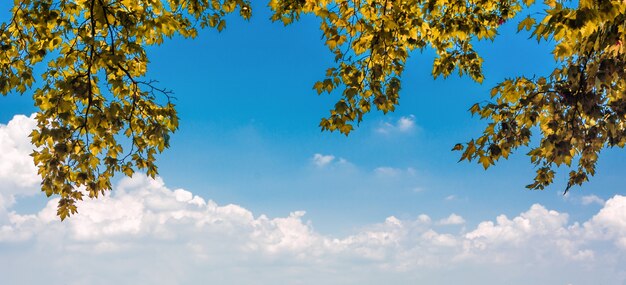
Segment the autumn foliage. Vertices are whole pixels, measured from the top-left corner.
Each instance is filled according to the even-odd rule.
[[[435,50],[432,75],[445,77],[457,72],[481,83],[483,58],[472,48],[475,41],[495,39],[499,26],[515,17],[530,5],[543,5],[545,12],[519,21],[519,30],[528,30],[537,41],[548,40],[554,43],[553,55],[560,67],[541,76],[506,79],[491,90],[492,102],[476,104],[470,110],[489,122],[481,137],[453,147],[462,152],[461,160],[476,160],[486,168],[521,146],[530,146],[529,156],[537,168],[537,175],[528,188],[541,189],[553,182],[555,166],[572,166],[567,188],[582,183],[594,174],[599,152],[606,147],[623,147],[626,142],[626,83],[624,55],[626,4],[622,1],[600,1],[582,0],[578,3],[549,0],[545,2],[506,0],[270,0],[269,5],[273,12],[271,19],[288,25],[307,13],[318,18],[324,41],[337,63],[327,69],[324,78],[312,85],[318,94],[331,93],[340,97],[328,115],[319,122],[322,129],[347,134],[372,110],[393,111],[398,104],[404,67],[413,50]],[[77,211],[75,203],[86,195],[96,197],[111,189],[110,180],[117,172],[131,175],[139,169],[154,177],[157,173],[155,155],[169,146],[169,137],[178,127],[177,113],[168,90],[145,77],[149,61],[145,49],[176,35],[193,39],[201,28],[214,28],[220,31],[226,27],[225,14],[237,13],[246,20],[251,16],[250,2],[242,0],[16,0],[9,21],[0,25],[0,91],[4,94],[29,91],[38,109],[36,130],[31,135],[36,148],[33,157],[42,178],[42,189],[48,196],[60,195],[58,215],[63,219]],[[43,65],[46,72],[34,74],[34,66]],[[36,77],[42,87],[31,89]]]

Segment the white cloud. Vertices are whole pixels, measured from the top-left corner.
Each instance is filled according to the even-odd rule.
[[[311,163],[320,169],[331,169],[336,170],[337,168],[348,169],[352,169],[354,166],[349,161],[344,158],[335,156],[330,154],[326,155],[318,153],[315,153],[311,159]]]
[[[313,156],[312,160],[315,165],[319,167],[323,167],[331,163],[335,158],[335,156],[331,155],[325,155],[317,153]]]
[[[402,172],[402,170],[397,168],[387,167],[379,167],[374,169],[374,173],[377,175],[386,176],[396,176],[401,174]]]
[[[568,215],[549,210],[538,204],[534,204],[528,211],[523,213],[519,216],[509,220],[505,215],[501,215],[496,218],[496,223],[489,221],[481,222],[476,229],[466,234],[465,237],[472,242],[472,245],[478,248],[483,248],[487,245],[500,244],[520,245],[536,236],[555,235],[569,233],[565,227],[568,219]]]
[[[421,222],[422,223],[427,224],[431,222],[431,218],[427,215],[425,214],[421,214],[419,215],[417,220]]]
[[[620,248],[626,252],[626,196],[615,195],[612,199],[607,200],[603,208],[589,221],[584,224],[587,236],[590,238],[604,240],[612,240]]]
[[[593,204],[603,205],[605,201],[597,196],[592,194],[592,195],[583,196],[581,199],[581,203],[584,205],[588,205]]]
[[[97,200],[87,200],[79,203],[79,214],[61,223],[56,216],[56,199],[50,200],[45,207],[33,214],[16,213],[9,203],[0,220],[0,283],[6,284],[195,284],[210,282],[222,284],[272,284],[278,281],[288,284],[370,284],[399,283],[454,284],[471,280],[477,284],[527,284],[529,279],[538,284],[623,284],[626,280],[626,270],[622,267],[626,259],[626,197],[617,195],[607,201],[595,216],[583,223],[570,223],[568,214],[555,211],[538,204],[512,218],[502,215],[491,221],[483,221],[474,228],[452,232],[445,224],[461,224],[465,219],[454,214],[435,223],[425,214],[411,220],[388,217],[383,222],[365,226],[346,236],[339,237],[316,232],[311,221],[305,221],[305,211],[295,211],[283,217],[269,217],[257,214],[239,205],[219,205],[183,189],[168,189],[163,180],[138,175],[121,180],[110,195]],[[22,160],[19,156],[5,156],[7,165],[19,165]],[[3,183],[18,185],[19,176],[5,176]],[[21,149],[29,142],[23,141],[14,149]],[[11,192],[20,203],[19,192]]]
[[[402,132],[407,132],[413,130],[415,127],[415,117],[412,115],[411,115],[407,117],[402,117],[398,120],[396,125],[397,125],[398,130]]]
[[[447,218],[439,220],[438,223],[438,224],[443,225],[458,225],[466,223],[463,217],[456,214],[452,213]]]
[[[519,265],[536,262],[538,267],[559,262],[583,268],[596,264],[618,269],[626,251],[599,264],[605,251],[596,242],[612,241],[619,247],[626,232],[626,197],[616,196],[608,201],[605,207],[583,226],[568,223],[568,215],[551,210],[537,204],[518,216],[510,219],[502,215],[491,221],[484,221],[468,232],[446,233],[438,229],[438,225],[461,224],[465,220],[454,213],[434,224],[427,215],[420,215],[414,220],[402,220],[392,216],[381,223],[367,226],[346,237],[334,237],[316,232],[311,222],[304,221],[304,211],[295,211],[285,217],[272,218],[254,213],[238,205],[218,205],[182,189],[169,190],[161,179],[154,180],[143,176],[121,179],[113,194],[100,199],[79,202],[79,214],[61,223],[55,216],[56,200],[51,200],[44,209],[31,216],[10,212],[6,223],[0,225],[0,249],[15,246],[27,250],[28,256],[49,264],[49,269],[39,269],[50,274],[64,263],[78,264],[93,263],[119,274],[125,272],[130,261],[148,265],[145,270],[166,281],[171,271],[162,271],[158,264],[164,262],[183,275],[204,276],[201,268],[212,267],[237,277],[227,283],[234,284],[246,281],[246,275],[238,271],[261,266],[274,273],[289,271],[294,275],[282,276],[297,283],[314,284],[313,279],[307,281],[306,275],[326,273],[330,283],[367,274],[393,276],[399,272],[405,276],[457,269],[462,271],[485,263],[495,266]],[[66,277],[73,280],[87,280],[98,277],[111,281],[103,273],[83,267]],[[47,253],[63,256],[60,260],[42,257],[44,248]],[[145,279],[130,278],[120,282],[128,284]],[[277,277],[265,276],[261,283],[269,282]],[[9,269],[0,269],[0,274],[7,275]],[[15,258],[10,255],[1,255],[0,259]],[[62,284],[61,279],[50,284]],[[183,282],[176,278],[170,283]],[[118,263],[106,263],[112,259]],[[32,268],[24,262],[24,268]],[[339,268],[351,268],[344,272]]]
[[[36,124],[34,116],[28,117],[21,115],[17,115],[6,125],[0,123],[0,182],[5,186],[9,183],[20,188],[18,192],[24,188],[29,188],[39,183],[39,179],[36,168],[30,155],[33,151],[33,147],[30,142],[29,136]]]
[[[392,123],[388,122],[384,122],[380,124],[380,126],[375,131],[382,134],[403,133],[409,133],[414,131],[417,127],[415,120],[415,115],[410,115],[408,116],[404,116],[400,117],[397,121]]]
[[[40,179],[37,174],[37,170],[30,155],[33,151],[33,147],[28,136],[29,136],[36,124],[33,114],[29,117],[21,115],[16,115],[7,125],[0,124],[0,213],[6,208],[14,203],[16,196],[29,196],[39,192],[38,187]]]
[[[409,177],[416,176],[417,173],[415,169],[410,167],[405,169],[400,168],[388,167],[384,166],[382,167],[378,167],[373,170],[374,174],[378,176],[385,177],[395,177],[402,176]]]

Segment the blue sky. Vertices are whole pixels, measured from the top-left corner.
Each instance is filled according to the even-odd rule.
[[[0,215],[0,262],[14,266],[0,269],[0,275],[12,284],[36,284],[38,278],[21,276],[16,272],[28,272],[28,258],[54,259],[41,253],[46,244],[40,234],[60,242],[52,251],[67,262],[84,261],[79,253],[86,251],[92,265],[118,263],[108,270],[133,277],[118,279],[85,269],[84,274],[69,272],[60,264],[39,270],[57,285],[62,272],[90,284],[97,275],[106,283],[148,282],[150,274],[163,269],[158,261],[166,255],[184,265],[158,280],[164,284],[196,284],[205,277],[229,284],[249,284],[250,279],[276,285],[276,275],[287,284],[307,284],[319,278],[329,284],[348,284],[360,280],[367,284],[422,281],[426,284],[445,284],[466,280],[482,280],[480,284],[525,284],[526,279],[538,284],[590,284],[601,280],[613,285],[626,282],[626,274],[619,266],[626,256],[626,227],[623,164],[626,155],[622,149],[603,151],[595,178],[563,197],[566,168],[562,170],[554,185],[545,191],[528,191],[523,187],[531,181],[534,171],[523,149],[485,172],[478,164],[457,163],[459,155],[450,151],[453,145],[479,135],[485,123],[471,117],[467,109],[475,102],[487,100],[490,88],[506,77],[549,73],[554,65],[549,44],[528,40],[528,34],[517,34],[515,21],[504,25],[495,41],[476,44],[484,60],[485,81],[482,85],[456,76],[434,80],[430,74],[433,52],[414,52],[406,65],[399,108],[391,114],[371,113],[350,136],[319,131],[318,123],[338,98],[332,95],[317,96],[312,86],[334,62],[320,37],[317,20],[307,17],[288,27],[268,21],[269,13],[263,2],[254,2],[252,19],[248,22],[232,17],[223,33],[205,30],[195,40],[173,39],[149,50],[149,76],[175,92],[181,125],[171,140],[171,148],[159,157],[160,179],[156,182],[140,177],[121,180],[108,201],[87,201],[78,216],[63,224],[50,218],[48,199],[39,194],[24,156],[29,147],[17,130],[33,126],[29,119],[13,115],[35,113],[29,94],[4,96],[0,105],[0,143],[4,164],[0,164]],[[180,233],[164,243],[158,228],[142,218],[164,210],[149,203],[147,193],[168,206],[172,218],[177,206],[196,221],[196,228],[183,223],[162,230]],[[200,213],[211,207],[210,200],[219,205],[213,213],[232,227],[197,228]],[[240,261],[242,244],[266,249]],[[382,234],[400,245],[391,248],[386,242],[375,243]],[[548,261],[565,262],[551,273],[541,266],[553,266]],[[132,271],[134,262],[147,262],[146,270]],[[415,246],[426,241],[438,241],[443,247]],[[287,242],[269,246],[279,232]],[[238,242],[237,233],[260,238]],[[164,254],[150,254],[147,245],[163,249]],[[538,263],[543,251],[557,255]],[[180,248],[190,248],[201,257],[188,255]],[[204,256],[221,256],[224,264],[208,259]],[[368,276],[370,267],[381,271],[380,275]],[[23,171],[26,181],[10,173]],[[328,261],[323,267],[315,258]],[[523,225],[529,220],[531,232]],[[188,198],[197,195],[203,202]],[[221,250],[215,243],[227,245]],[[192,209],[193,204],[205,210]]]

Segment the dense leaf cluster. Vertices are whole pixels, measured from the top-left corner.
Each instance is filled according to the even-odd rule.
[[[178,34],[184,37],[195,37],[198,27],[210,26],[222,30],[225,26],[223,16],[236,10],[246,19],[251,15],[248,2],[241,0],[212,1],[162,0],[16,0],[12,12],[11,21],[0,26],[0,90],[4,95],[13,90],[24,92],[34,83],[33,69],[37,63],[45,63],[45,71],[41,76],[42,86],[33,91],[34,102],[39,109],[37,116],[37,128],[31,133],[32,141],[37,148],[32,155],[42,177],[42,190],[49,196],[55,194],[61,196],[57,213],[62,220],[76,211],[75,201],[82,199],[85,192],[90,197],[96,197],[111,188],[110,180],[117,171],[130,176],[136,169],[143,170],[153,177],[158,173],[154,155],[168,147],[170,134],[178,128],[178,119],[168,91],[155,86],[155,82],[145,79],[148,60],[144,48],[162,43],[165,38]]]
[[[320,125],[324,130],[339,131],[347,135],[353,128],[353,124],[361,121],[364,115],[374,108],[383,112],[393,111],[398,102],[401,83],[400,79],[410,50],[430,48],[436,51],[437,57],[433,64],[433,76],[449,76],[456,68],[460,74],[467,74],[480,83],[483,79],[482,59],[473,48],[473,42],[477,39],[494,39],[497,27],[521,10],[520,4],[515,1],[417,0],[358,0],[340,1],[318,0],[307,1],[295,0],[272,0],[269,5],[275,12],[272,19],[288,24],[299,18],[301,13],[310,13],[321,19],[321,28],[326,44],[335,56],[336,66],[327,70],[325,79],[316,83],[313,88],[319,93],[330,93],[338,87],[342,95],[327,118],[322,119]]]
[[[528,155],[537,167],[537,173],[533,183],[526,187],[532,189],[542,189],[553,182],[555,166],[576,164],[576,168],[570,171],[566,192],[574,185],[580,185],[594,175],[599,153],[603,148],[616,146],[623,148],[626,143],[626,60],[624,47],[626,24],[626,3],[622,1],[603,1],[581,0],[575,9],[553,1],[547,3],[549,7],[542,19],[527,18],[519,24],[519,29],[528,29],[537,40],[551,40],[556,44],[552,54],[561,65],[544,77],[522,77],[505,80],[493,89],[491,94],[495,101],[485,104],[475,104],[470,111],[490,121],[482,136],[466,144],[461,159],[476,159],[486,168],[502,157],[506,158],[517,147],[530,145],[532,133],[539,133],[539,145],[533,145]],[[463,145],[458,144],[455,149],[463,149]]]

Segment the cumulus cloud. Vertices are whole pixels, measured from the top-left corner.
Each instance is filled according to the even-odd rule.
[[[33,151],[33,147],[28,136],[29,136],[36,124],[34,119],[34,115],[27,117],[23,115],[17,115],[7,124],[0,124],[0,212],[5,208],[13,204],[16,196],[28,196],[37,193],[40,179],[37,174],[37,170],[30,155]]]
[[[323,167],[329,164],[335,160],[335,156],[331,155],[325,155],[317,153],[313,156],[312,160],[314,164],[318,167]]]
[[[626,196],[615,195],[612,199],[607,200],[603,208],[589,221],[584,224],[585,231],[588,238],[594,239],[611,240],[620,248],[626,252]]]
[[[385,122],[381,123],[379,127],[375,131],[382,134],[403,133],[407,133],[412,132],[417,128],[415,121],[415,115],[410,115],[408,116],[404,116],[400,117],[397,121],[393,122]]]
[[[337,167],[350,168],[354,166],[347,160],[341,157],[337,157],[331,154],[325,155],[326,154],[315,153],[311,159],[311,163],[318,168],[322,169],[325,168],[335,169]]]
[[[605,201],[597,196],[592,194],[592,195],[583,196],[581,199],[581,203],[584,205],[588,205],[593,204],[603,205]]]
[[[458,225],[466,223],[463,217],[456,214],[452,213],[447,218],[439,220],[438,224],[439,223],[441,225]]]
[[[413,219],[400,219],[392,215],[379,223],[364,226],[342,237],[318,233],[304,211],[296,210],[282,217],[271,217],[253,212],[239,205],[220,205],[183,189],[169,189],[161,178],[153,179],[140,175],[120,180],[111,194],[96,200],[86,200],[79,203],[79,214],[61,223],[56,216],[57,199],[50,200],[45,207],[31,214],[18,213],[9,206],[0,219],[0,277],[1,284],[195,284],[210,282],[220,284],[272,284],[278,282],[289,284],[372,284],[395,283],[454,284],[471,280],[477,284],[528,284],[529,277],[538,284],[623,284],[626,280],[626,270],[622,267],[626,259],[626,197],[617,195],[607,201],[597,214],[583,223],[569,222],[569,215],[535,203],[526,211],[512,218],[502,215],[467,230],[450,231],[446,224],[461,224],[465,219],[455,214],[435,222],[425,213]],[[16,156],[3,156],[10,167],[19,167],[22,158]],[[3,183],[19,184],[20,176],[5,176]],[[26,140],[13,149],[29,148]],[[15,196],[20,203],[18,192],[8,192]]]
[[[561,262],[570,266],[586,268],[601,261],[617,274],[624,271],[619,264],[626,254],[626,197],[618,195],[608,200],[605,207],[583,225],[568,222],[569,216],[537,204],[514,218],[499,216],[493,221],[483,221],[470,231],[448,232],[442,226],[466,223],[461,216],[453,214],[434,223],[428,215],[423,214],[414,219],[399,219],[392,216],[377,224],[368,225],[347,236],[335,237],[315,232],[312,222],[305,220],[305,211],[294,211],[287,216],[271,218],[264,215],[256,215],[240,205],[219,205],[183,189],[168,189],[163,180],[137,175],[132,178],[122,179],[112,194],[101,199],[80,201],[79,214],[61,223],[56,216],[56,199],[51,201],[39,212],[29,215],[10,212],[6,223],[0,225],[0,248],[18,247],[39,260],[44,251],[64,257],[60,259],[43,259],[53,268],[61,267],[62,261],[77,264],[101,260],[107,271],[124,272],[125,262],[110,264],[106,260],[124,260],[149,264],[148,269],[157,276],[170,274],[159,271],[158,262],[177,262],[171,270],[182,272],[171,283],[182,282],[183,275],[203,276],[200,267],[211,266],[233,275],[245,268],[265,267],[269,270],[288,271],[294,273],[290,277],[293,283],[314,284],[313,280],[305,281],[308,274],[329,274],[336,281],[346,277],[339,269],[348,267],[357,272],[408,276],[415,272],[436,272],[453,269],[462,271],[473,266],[515,266],[532,263],[542,266]],[[70,272],[70,280],[90,280],[88,276],[99,276],[98,270],[83,269]],[[1,268],[0,273],[17,283],[24,280]],[[607,241],[619,247],[618,253],[601,245]],[[120,282],[127,284],[144,280],[130,278]],[[10,259],[12,255],[3,255],[0,259]],[[626,281],[622,279],[612,279],[616,282]],[[603,259],[611,253],[611,259]],[[65,284],[60,280],[54,284]]]
[[[548,252],[562,256],[565,260],[582,260],[591,261],[594,257],[594,251],[583,247],[583,239],[581,239],[581,230],[578,224],[568,225],[568,214],[546,209],[543,205],[535,204],[527,211],[511,219],[503,215],[498,216],[495,221],[486,221],[481,223],[473,230],[464,235],[465,241],[464,248],[472,257],[489,256],[500,262],[514,262],[519,259],[528,258],[528,255],[544,255]]]
[[[398,120],[396,125],[397,125],[398,130],[402,132],[406,132],[411,130],[415,128],[415,119],[413,115],[411,115],[407,117],[402,117]]]

